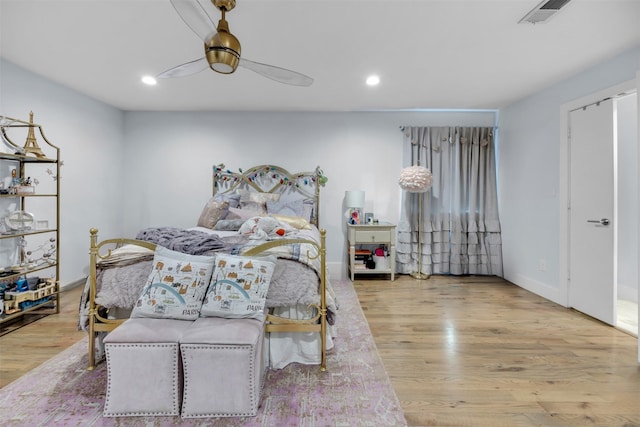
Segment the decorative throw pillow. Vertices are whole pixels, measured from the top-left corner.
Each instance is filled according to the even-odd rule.
[[[276,261],[275,257],[247,257],[225,254],[217,254],[215,263],[215,267],[207,293],[200,312],[202,317],[249,318],[264,319],[264,308],[270,282],[274,269]]]
[[[240,219],[247,220],[256,216],[262,216],[266,215],[266,210],[257,210],[246,208],[241,209],[235,208],[229,208],[229,214],[226,218]]]
[[[296,200],[289,200],[267,201],[266,204],[268,214],[279,214],[283,215],[303,217],[304,213],[303,199],[298,199]]]
[[[236,208],[240,207],[239,206],[240,201],[241,197],[241,194],[237,192],[231,192],[227,193],[219,193],[214,196],[214,200],[221,202],[226,201],[229,203],[229,207]]]
[[[311,225],[309,223],[305,218],[298,216],[292,216],[277,214],[271,214],[270,216],[276,219],[281,222],[289,225],[297,229],[307,229],[307,230],[311,229]]]
[[[248,209],[249,210],[261,212],[265,216],[267,212],[267,207],[266,205],[267,201],[277,201],[280,197],[280,193],[271,193],[251,192],[247,190],[238,190],[241,196],[240,201],[240,208],[244,210]]]
[[[243,205],[244,203],[251,202],[264,204],[268,201],[278,201],[281,196],[279,193],[273,193],[259,192],[244,190],[239,190],[240,198],[240,205]]]
[[[130,317],[168,318],[186,320],[193,320],[199,317],[199,311],[212,275],[214,263],[214,257],[198,255],[191,255],[170,250],[159,245],[155,252],[152,268],[142,292],[135,305]]]
[[[203,209],[197,223],[199,227],[213,228],[218,221],[226,216],[228,212],[229,208],[229,201],[216,201],[214,196],[208,200]]]
[[[278,201],[286,204],[287,203],[294,202],[294,205],[297,205],[298,201],[302,200],[302,212],[297,212],[297,206],[295,214],[288,213],[284,212],[269,212],[271,213],[275,213],[296,216],[301,216],[309,222],[311,222],[314,213],[315,203],[314,199],[310,198],[301,198],[300,194],[292,193],[283,193]],[[269,206],[267,204],[267,210],[269,210]]]

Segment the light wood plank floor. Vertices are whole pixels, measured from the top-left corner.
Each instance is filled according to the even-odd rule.
[[[410,426],[625,426],[640,426],[640,370],[637,339],[572,310],[566,309],[498,278],[432,276],[429,280],[419,281],[403,275],[397,281],[357,280],[354,285],[384,363],[401,403]]]
[[[57,354],[86,336],[85,332],[77,331],[78,309],[82,287],[78,286],[70,290],[61,292],[60,299],[60,313],[47,316],[23,327],[0,337],[0,388],[4,386]]]
[[[637,342],[635,338],[574,311],[565,309],[498,278],[434,276],[423,282],[403,275],[393,282],[378,280],[357,280],[354,284],[383,361],[399,398],[410,426],[552,426],[640,427],[640,366],[637,361]],[[61,294],[61,314],[49,316],[0,338],[0,387],[5,385],[85,336],[76,329],[79,288]]]

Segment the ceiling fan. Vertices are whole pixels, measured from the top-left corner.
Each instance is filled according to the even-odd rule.
[[[221,13],[217,28],[207,10],[213,8],[202,6],[201,1],[209,2],[206,0],[171,0],[172,5],[182,19],[200,39],[204,42],[205,56],[196,60],[185,63],[169,69],[156,76],[158,78],[169,78],[186,76],[195,74],[208,68],[223,74],[231,74],[240,66],[251,70],[263,76],[281,83],[297,86],[310,86],[313,82],[312,78],[303,74],[283,68],[247,60],[240,55],[241,49],[239,41],[229,30],[225,15],[235,7],[236,0],[209,0]]]

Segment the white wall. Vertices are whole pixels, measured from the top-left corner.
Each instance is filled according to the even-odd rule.
[[[320,226],[327,229],[327,255],[331,276],[346,277],[346,262],[345,222],[342,209],[345,190],[364,189],[366,194],[366,211],[375,213],[377,218],[396,222],[399,217],[401,191],[397,183],[402,164],[402,134],[398,128],[402,125],[447,125],[494,126],[495,112],[486,112],[392,112],[370,113],[297,113],[127,112],[125,123],[126,151],[124,172],[127,184],[124,230],[130,236],[143,227],[169,225],[184,227],[194,226],[201,209],[211,193],[212,166],[221,162],[234,171],[260,164],[276,164],[293,172],[312,171],[319,165],[330,180],[321,192]]]
[[[88,272],[89,228],[95,226],[100,227],[103,237],[118,235],[121,225],[122,205],[119,201],[122,191],[121,161],[123,154],[123,112],[23,69],[0,58],[0,114],[28,121],[30,111],[34,111],[34,121],[42,126],[47,138],[61,149],[61,157],[64,163],[61,173],[61,206],[60,273],[62,286],[82,279]],[[51,180],[48,176],[37,177],[40,181]]]
[[[635,79],[636,71],[640,69],[640,46],[505,108],[500,111],[499,183],[500,203],[505,278],[521,286],[556,302],[565,303],[566,292],[561,281],[560,261],[561,257],[560,240],[561,179],[560,174],[560,106],[568,102],[626,81]]]

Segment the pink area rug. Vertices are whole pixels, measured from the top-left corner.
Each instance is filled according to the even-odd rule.
[[[334,349],[328,355],[327,372],[320,372],[317,366],[292,364],[281,370],[268,371],[258,415],[254,417],[237,418],[185,419],[178,417],[128,417],[102,418],[106,381],[106,364],[102,361],[94,371],[87,371],[86,338],[0,390],[0,425],[5,426],[205,426],[299,426],[309,427],[332,426],[406,426],[405,418],[378,353],[351,282],[341,281],[333,284],[340,306],[337,323],[337,336]]]

